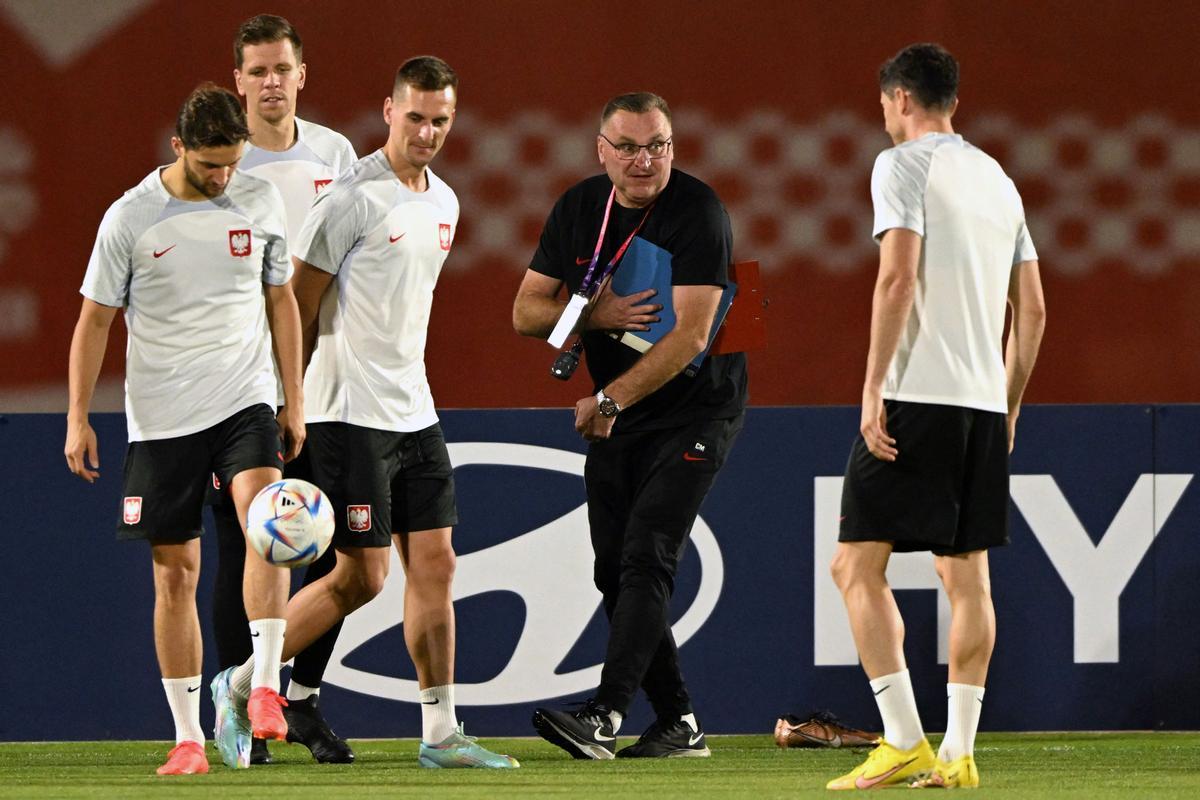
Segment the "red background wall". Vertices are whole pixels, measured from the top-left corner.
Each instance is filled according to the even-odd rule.
[[[441,407],[564,405],[588,390],[580,378],[565,386],[548,377],[551,349],[511,333],[510,302],[556,192],[597,169],[589,157],[598,109],[613,93],[646,87],[667,97],[676,113],[677,166],[714,183],[733,213],[738,258],[762,258],[769,298],[769,349],[750,357],[755,404],[855,403],[859,395],[875,261],[870,239],[869,168],[874,155],[889,144],[878,121],[877,64],[912,40],[939,40],[963,64],[957,130],[1001,159],[1021,188],[1043,265],[1049,308],[1047,340],[1027,399],[1033,402],[1195,401],[1200,398],[1200,325],[1200,121],[1193,50],[1200,13],[1193,4],[1076,2],[979,4],[939,1],[916,4],[781,2],[487,2],[445,1],[419,10],[411,4],[345,0],[335,3],[277,2],[261,8],[227,0],[193,3],[117,0],[85,13],[74,2],[0,3],[0,389],[14,391],[65,381],[68,344],[80,300],[77,292],[103,209],[167,157],[173,115],[189,89],[206,78],[232,86],[231,34],[245,17],[264,10],[289,16],[305,38],[309,84],[300,97],[300,114],[344,131],[364,155],[387,134],[378,113],[396,66],[408,56],[431,51],[445,58],[460,72],[460,119],[435,167],[464,201],[461,231],[437,291],[427,361],[435,397]],[[120,376],[124,343],[114,336],[104,374]]]

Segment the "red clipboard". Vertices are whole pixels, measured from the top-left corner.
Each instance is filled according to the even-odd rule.
[[[756,260],[731,264],[729,271],[730,280],[738,286],[738,292],[730,307],[724,323],[718,332],[709,353],[719,354],[760,350],[766,348],[765,312],[768,302],[762,289],[759,264]]]

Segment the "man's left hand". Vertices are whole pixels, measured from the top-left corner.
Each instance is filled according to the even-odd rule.
[[[278,410],[277,420],[285,447],[284,458],[285,463],[294,460],[299,454],[306,438],[306,429],[302,413],[294,414],[289,412],[289,408],[285,406]]]
[[[575,410],[575,428],[587,441],[596,441],[609,439],[616,417],[604,417],[599,414],[598,401],[594,395],[590,395],[577,402]]]

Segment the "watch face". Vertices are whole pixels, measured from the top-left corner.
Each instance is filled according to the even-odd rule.
[[[618,407],[615,401],[606,397],[604,400],[600,401],[598,408],[600,415],[607,418],[615,417],[618,412]]]

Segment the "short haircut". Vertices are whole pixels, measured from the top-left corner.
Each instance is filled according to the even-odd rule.
[[[408,59],[401,65],[396,74],[392,92],[393,96],[405,85],[421,91],[439,91],[449,87],[457,93],[458,83],[458,76],[448,63],[436,56],[424,55]]]
[[[245,21],[239,28],[234,40],[235,67],[240,70],[243,64],[243,51],[245,46],[279,41],[285,38],[291,42],[298,64],[303,62],[302,54],[303,46],[301,38],[289,21],[282,17],[269,14],[260,14]]]
[[[879,68],[879,84],[882,91],[889,93],[899,87],[913,94],[920,106],[932,111],[948,112],[953,109],[959,81],[959,66],[953,56],[940,45],[932,43],[918,43],[907,46]]]
[[[636,92],[619,95],[608,101],[603,110],[601,117],[601,127],[617,112],[622,111],[638,114],[648,113],[654,110],[661,111],[670,125],[671,121],[671,114],[668,104],[662,97],[650,92]]]
[[[197,87],[184,102],[177,116],[175,132],[187,150],[235,145],[248,140],[249,134],[245,115],[238,97],[228,90],[210,82],[206,82]]]

